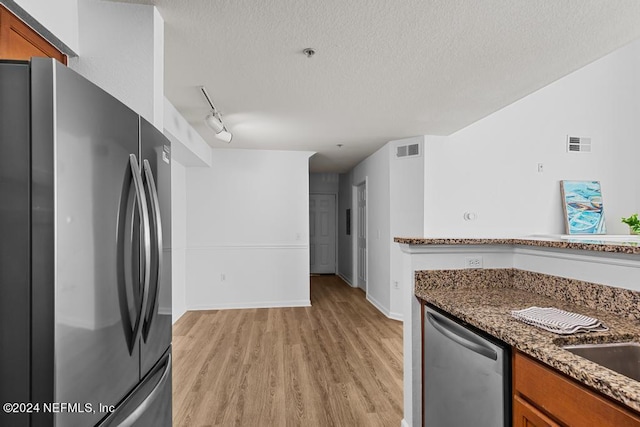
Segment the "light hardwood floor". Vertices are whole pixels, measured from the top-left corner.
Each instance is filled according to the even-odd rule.
[[[173,426],[400,426],[402,415],[402,323],[387,318],[366,301],[363,291],[349,287],[338,276],[318,276],[311,279],[312,307],[207,311],[188,312],[174,325],[173,346]]]

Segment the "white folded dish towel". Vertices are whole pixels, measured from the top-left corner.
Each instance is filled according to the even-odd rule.
[[[570,334],[584,332],[607,331],[608,329],[602,322],[597,319],[583,315],[558,309],[551,307],[531,307],[524,309],[511,311],[512,316],[523,322],[557,334]]]

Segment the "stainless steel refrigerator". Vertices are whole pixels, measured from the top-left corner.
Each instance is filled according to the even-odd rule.
[[[34,58],[30,62],[0,61],[0,323],[0,426],[171,426],[171,290],[170,143],[161,132],[115,98],[66,67],[50,59]]]

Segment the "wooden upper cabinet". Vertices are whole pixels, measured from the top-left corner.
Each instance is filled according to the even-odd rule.
[[[28,60],[32,57],[47,57],[54,58],[66,65],[67,63],[67,57],[49,42],[22,21],[2,5],[0,5],[0,59]]]

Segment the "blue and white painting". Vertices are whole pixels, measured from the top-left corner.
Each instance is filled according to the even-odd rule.
[[[569,234],[605,234],[606,230],[601,187],[599,181],[572,181],[564,180],[560,182],[565,216],[566,232]]]

